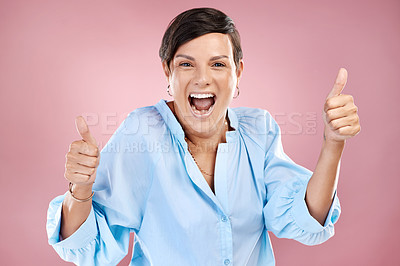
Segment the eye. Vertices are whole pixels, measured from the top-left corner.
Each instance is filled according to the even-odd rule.
[[[189,63],[185,62],[181,63],[180,62],[179,66],[188,67],[193,66]]]
[[[218,67],[224,67],[225,65],[225,64],[217,62],[216,64],[215,62],[213,66]]]

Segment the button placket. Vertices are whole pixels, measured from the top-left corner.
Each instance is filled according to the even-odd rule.
[[[224,213],[220,213],[219,220],[219,224],[221,235],[220,234],[221,240],[221,245],[222,243],[221,250],[221,259],[222,257],[221,264],[224,265],[232,265],[231,261],[233,256],[232,251],[233,253],[232,233],[232,229],[231,222],[228,216]]]

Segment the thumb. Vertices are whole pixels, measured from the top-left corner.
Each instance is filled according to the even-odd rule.
[[[84,141],[97,147],[97,143],[95,139],[91,134],[85,120],[82,116],[78,116],[75,120],[77,130],[80,135]]]
[[[335,96],[340,95],[346,84],[348,75],[347,70],[344,68],[340,68],[333,87],[329,94],[328,93],[327,99],[332,97]]]

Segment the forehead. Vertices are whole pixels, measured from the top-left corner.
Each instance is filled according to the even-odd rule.
[[[176,51],[175,56],[178,54],[183,54],[197,56],[203,55],[204,56],[208,56],[225,55],[233,59],[233,51],[231,42],[229,37],[227,34],[217,33],[209,33],[196,38],[180,46]]]

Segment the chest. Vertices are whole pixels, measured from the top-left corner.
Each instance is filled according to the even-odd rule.
[[[215,165],[217,154],[216,152],[191,152],[191,155],[197,167],[201,173],[203,178],[204,178],[213,193],[215,194],[214,175],[215,177]]]
[[[232,223],[232,227],[239,232],[253,233],[263,228],[263,216],[262,212],[266,196],[266,191],[263,179],[263,163],[254,161],[250,156],[244,145],[238,147],[234,146],[229,149],[218,149],[219,153],[199,156],[198,163],[204,170],[213,172],[214,176],[210,177],[200,172],[198,166],[194,161],[190,154],[184,155],[184,160],[179,158],[171,159],[166,157],[167,162],[161,161],[155,172],[153,192],[149,199],[152,199],[153,194],[157,196],[157,202],[163,202],[163,212],[166,206],[174,206],[168,209],[168,217],[176,217],[175,221],[185,230],[194,231],[204,227],[206,221],[210,221],[210,226],[221,220],[221,215],[225,215]],[[175,172],[174,176],[165,176],[166,172]],[[264,158],[258,155],[253,152],[254,158]],[[159,211],[151,211],[153,215]],[[159,219],[166,219],[166,217],[159,217]],[[153,205],[158,208],[158,204]]]
[[[212,199],[219,202],[225,210],[232,208],[234,204],[245,208],[249,201],[257,201],[261,203],[261,206],[266,203],[266,190],[264,180],[264,160],[263,152],[256,147],[246,145],[244,141],[239,141],[231,143],[220,143],[216,151],[202,152],[194,152],[186,153],[184,163],[184,167],[187,173],[186,178],[198,187]]]

